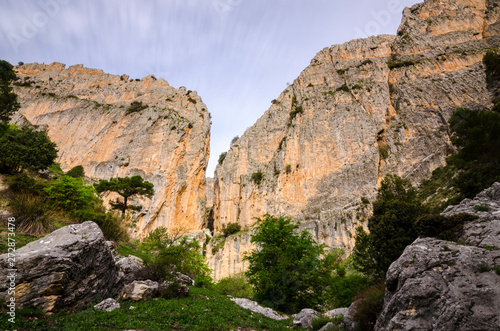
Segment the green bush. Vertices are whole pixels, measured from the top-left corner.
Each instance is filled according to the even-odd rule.
[[[387,64],[390,70],[392,70],[396,68],[411,66],[415,65],[415,62],[411,61],[406,61],[392,60],[392,59],[388,61]]]
[[[227,155],[227,152],[222,152],[224,153],[221,153],[218,160],[218,164],[221,165],[222,165],[223,162]]]
[[[26,193],[36,195],[44,195],[44,190],[45,184],[36,180],[23,172],[15,175],[8,179],[9,188],[11,192],[18,193]]]
[[[303,107],[301,106],[295,106],[295,108],[291,111],[289,115],[290,115],[290,120],[293,120],[298,114],[302,114],[303,112]]]
[[[74,167],[67,172],[66,175],[74,178],[83,177],[84,177],[84,170],[83,166],[79,165],[78,165]]]
[[[255,184],[260,185],[264,177],[263,173],[260,171],[253,173],[251,176],[252,179]]]
[[[474,206],[474,210],[478,212],[484,211],[485,212],[489,211],[490,209],[489,205],[483,204],[481,205],[476,205]]]
[[[369,283],[369,277],[358,274],[351,274],[346,276],[338,276],[334,277],[330,285],[327,296],[328,300],[328,304],[333,308],[348,307],[353,302],[360,291],[368,287]]]
[[[343,84],[343,85],[336,89],[336,92],[342,91],[348,93],[352,92],[351,91],[349,87],[345,84]]]
[[[241,225],[237,223],[233,223],[231,222],[227,224],[227,227],[224,223],[223,226],[222,231],[225,237],[227,237],[230,235],[238,232],[241,231]]]
[[[418,236],[415,221],[422,215],[427,214],[427,209],[419,200],[416,193],[409,180],[405,180],[395,175],[386,175],[381,184],[376,200],[373,204],[373,215],[368,221],[369,233],[365,233],[362,227],[356,228],[356,244],[353,251],[354,268],[368,275],[372,275],[377,278],[383,278],[390,264],[400,256],[406,246],[412,243]]]
[[[214,290],[219,293],[225,295],[229,295],[233,297],[241,298],[245,298],[252,299],[254,292],[252,286],[248,282],[244,274],[245,273],[240,273],[221,279],[218,283],[214,284]]]
[[[172,279],[173,272],[179,272],[187,275],[194,279],[197,286],[206,286],[211,284],[210,270],[206,264],[203,256],[201,252],[199,243],[195,240],[191,240],[186,237],[180,238],[180,235],[169,235],[166,228],[160,227],[152,231],[143,242],[143,249],[151,253],[145,261],[146,266],[153,280],[157,280]]]
[[[110,240],[115,242],[119,242],[128,241],[129,238],[126,230],[124,229],[123,218],[113,213],[102,210],[94,209],[87,208],[74,211],[73,214],[78,217],[80,221],[92,221],[96,223],[102,231],[104,236],[106,240]]]
[[[15,81],[17,78],[12,65],[8,62],[0,59],[0,126],[4,123],[8,123],[12,114],[13,114],[20,108],[20,104],[18,103],[16,94],[12,92],[11,82]]]
[[[148,108],[148,106],[142,104],[142,101],[133,101],[127,109],[127,114],[133,113],[135,112],[139,112],[147,108]]]
[[[459,213],[448,217],[440,215],[422,215],[415,223],[419,237],[433,237],[444,240],[453,241],[457,241],[463,233],[463,227],[465,223],[479,218],[475,215],[463,213]]]
[[[0,137],[0,170],[9,173],[15,173],[20,172],[24,169],[28,169],[34,171],[43,170],[49,167],[54,161],[57,156],[56,144],[50,141],[45,132],[41,131],[35,131],[30,128],[24,127],[20,129],[8,129],[6,133]]]
[[[356,308],[354,312],[354,319],[358,324],[357,328],[360,330],[373,330],[378,316],[382,310],[384,301],[385,289],[385,285],[383,281],[377,284],[372,286],[360,294],[356,299],[360,301]]]
[[[266,214],[262,219],[257,219],[256,233],[251,238],[251,242],[259,246],[259,250],[254,251],[245,258],[249,263],[249,267],[246,273],[250,284],[254,286],[255,293],[254,297],[258,302],[275,309],[286,312],[296,312],[303,308],[314,308],[321,304],[324,295],[324,291],[330,282],[333,263],[337,261],[329,255],[324,256],[324,246],[317,243],[307,231],[296,233],[299,226],[291,223],[289,218],[271,216]]]
[[[61,207],[69,211],[74,211],[88,208],[98,201],[98,199],[92,186],[88,186],[84,184],[81,178],[75,178],[67,176],[62,176],[60,179],[52,182],[44,189],[47,195],[53,202],[53,204]]]
[[[344,331],[344,328],[342,323],[343,321],[343,317],[344,316],[340,315],[332,318],[324,316],[317,317],[312,320],[312,330],[316,331],[321,329],[327,324],[331,322],[334,326],[330,329],[325,330],[328,331]]]

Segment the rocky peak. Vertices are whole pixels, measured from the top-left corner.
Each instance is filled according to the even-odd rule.
[[[25,118],[33,125],[46,127],[49,137],[58,145],[59,155],[57,160],[65,172],[77,165],[82,165],[87,176],[94,179],[140,175],[155,185],[155,194],[152,199],[142,198],[132,202],[143,205],[133,235],[139,238],[160,225],[170,228],[183,228],[189,231],[199,230],[202,226],[203,203],[205,186],[205,172],[208,160],[210,131],[210,117],[205,105],[195,91],[190,91],[183,87],[176,89],[163,80],[150,76],[134,80],[125,75],[119,76],[105,73],[101,70],[85,68],[81,64],[67,67],[59,62],[46,65],[34,63],[15,67],[20,80],[15,92],[19,95],[21,107],[18,118]]]

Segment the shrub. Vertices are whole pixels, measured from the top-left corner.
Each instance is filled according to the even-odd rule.
[[[259,250],[254,251],[244,259],[249,260],[249,267],[246,273],[250,284],[254,286],[255,293],[254,298],[259,302],[267,306],[286,312],[293,312],[305,308],[312,308],[322,303],[323,292],[329,282],[334,258],[329,255],[323,258],[324,246],[318,244],[306,230],[296,234],[299,225],[291,223],[291,219],[282,217],[275,217],[267,214],[261,219],[257,219],[256,233],[251,238],[251,242],[259,245]]]
[[[235,136],[231,141],[230,145],[233,145],[239,138],[239,136]]]
[[[364,87],[360,86],[362,85],[356,84],[351,88],[354,90],[358,89],[362,89]]]
[[[351,91],[347,85],[345,84],[343,84],[343,85],[336,89],[336,92],[342,91],[348,93],[352,92]]]
[[[93,209],[81,209],[83,210],[78,210],[73,213],[76,216],[82,221],[92,221],[96,223],[100,228],[106,240],[110,240],[116,242],[124,241],[128,241],[128,235],[123,223],[123,219],[115,214],[110,212],[106,212]]]
[[[194,279],[197,286],[205,286],[211,284],[210,270],[205,263],[198,241],[189,239],[185,237],[180,238],[180,232],[169,235],[166,228],[160,227],[152,231],[144,241],[143,248],[151,253],[145,261],[145,263],[153,279],[161,281],[165,279],[172,279],[173,272],[179,272],[187,275]]]
[[[297,115],[298,114],[302,114],[303,112],[303,107],[301,106],[297,106],[290,112],[289,116],[290,114],[290,120],[293,120]]]
[[[4,123],[8,123],[11,117],[20,107],[20,105],[17,100],[17,95],[12,92],[12,88],[10,85],[11,82],[17,79],[16,75],[13,69],[13,66],[8,62],[0,59],[0,124]]]
[[[330,288],[327,295],[328,303],[334,308],[347,307],[353,302],[360,290],[366,289],[369,284],[369,278],[365,276],[358,274],[353,274],[345,276],[335,276],[330,284]]]
[[[486,212],[490,210],[490,209],[489,205],[483,204],[481,205],[476,205],[473,207],[475,211],[479,212],[483,211]]]
[[[223,162],[227,155],[227,152],[222,152],[224,153],[221,153],[218,160],[218,164],[221,165],[222,165]]]
[[[139,112],[149,107],[147,105],[143,105],[141,101],[133,101],[127,109],[127,114],[129,114],[135,112]]]
[[[45,132],[41,131],[35,131],[30,128],[24,127],[20,129],[8,129],[6,133],[0,137],[0,168],[7,172],[13,173],[20,172],[24,169],[27,169],[36,171],[48,168],[54,161],[57,156],[56,144],[50,141]]]
[[[79,165],[78,165],[74,167],[67,172],[66,175],[74,178],[83,177],[84,175],[84,170],[83,166]]]
[[[500,265],[495,265],[494,270],[497,275],[500,275]]]
[[[253,288],[248,282],[243,272],[222,279],[214,285],[214,290],[219,293],[225,295],[229,295],[233,297],[253,299]]]
[[[344,316],[340,315],[332,318],[324,316],[317,317],[312,320],[312,330],[316,331],[322,329],[325,325],[329,323],[333,323],[334,327],[330,329],[324,329],[327,331],[343,331],[344,329],[342,322],[343,322],[343,317]]]
[[[358,324],[358,330],[373,330],[377,318],[383,307],[385,290],[385,286],[384,282],[380,282],[358,295],[357,300],[360,300],[355,309],[354,314],[354,319]]]
[[[251,177],[255,184],[260,185],[260,184],[264,177],[263,173],[260,171],[259,171],[252,174]]]
[[[356,229],[356,244],[353,251],[354,268],[368,275],[372,275],[377,278],[383,278],[390,264],[400,256],[406,246],[413,242],[418,237],[415,222],[420,216],[427,213],[427,208],[423,206],[409,180],[405,180],[395,175],[386,175],[381,184],[376,200],[373,204],[373,215],[368,221],[369,234],[365,232],[361,226]]]
[[[26,193],[18,193],[11,197],[9,204],[11,210],[16,220],[16,230],[22,233],[32,235],[43,235],[55,229],[54,228],[51,219],[54,214],[54,209],[50,207],[46,197],[37,196]]]
[[[50,183],[45,189],[46,194],[53,202],[53,204],[61,207],[69,211],[74,211],[91,207],[92,203],[97,203],[98,199],[92,186],[88,186],[84,184],[81,178],[74,178],[67,176],[63,176],[61,179]]]
[[[292,170],[291,169],[291,165],[289,164],[288,163],[285,167],[285,172],[288,174],[290,174]]]
[[[234,234],[240,231],[241,231],[241,225],[237,223],[231,223],[231,222],[227,224],[227,227],[224,223],[223,226],[222,231],[225,237],[227,237],[232,234]]]
[[[27,193],[35,195],[40,195],[44,194],[43,189],[46,185],[39,183],[33,178],[29,176],[24,172],[22,173],[16,174],[8,180],[10,190],[15,193]]]
[[[411,66],[415,65],[415,62],[411,61],[405,61],[393,60],[389,60],[387,63],[388,66],[390,70],[397,68]]]
[[[433,237],[444,240],[453,241],[457,241],[463,233],[463,225],[467,222],[479,218],[475,215],[462,213],[450,216],[434,215],[422,215],[415,223],[419,237]]]
[[[389,150],[387,145],[379,145],[378,149],[380,157],[383,159],[387,159],[389,156]]]

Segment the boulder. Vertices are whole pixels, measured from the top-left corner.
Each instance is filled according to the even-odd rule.
[[[179,283],[184,284],[188,286],[193,286],[195,285],[195,281],[190,277],[186,275],[179,272],[175,272],[173,276],[174,276],[174,281]]]
[[[297,314],[293,315],[294,319],[293,321],[293,325],[297,325],[303,328],[311,328],[312,326],[312,320],[315,318],[320,316],[320,314],[316,311],[312,309],[309,309],[305,308],[307,309],[303,309]]]
[[[110,312],[121,307],[119,303],[115,300],[111,298],[109,298],[104,300],[98,304],[93,307],[99,310],[102,310],[106,312]]]
[[[6,279],[16,268],[15,277],[15,297],[17,308],[29,305],[39,308],[46,312],[52,312],[59,308],[65,308],[71,311],[78,310],[88,307],[92,301],[115,295],[119,285],[118,271],[110,251],[106,245],[102,232],[97,224],[89,221],[79,224],[69,225],[55,231],[50,234],[15,251],[15,264],[11,264],[6,253],[0,256],[0,279]],[[1,281],[0,286],[0,299],[10,300],[8,292],[9,288],[7,282]]]
[[[336,308],[338,309],[331,310],[324,313],[323,316],[330,318],[341,315],[345,316],[347,313],[349,309],[350,308]]]
[[[287,316],[283,316],[279,314],[275,311],[270,308],[266,308],[261,306],[257,303],[248,299],[242,298],[231,298],[231,301],[235,302],[238,305],[243,308],[248,309],[254,312],[262,314],[270,318],[277,320],[283,320],[288,318]]]
[[[500,322],[500,184],[496,183],[490,188],[482,192],[472,200],[466,199],[457,206],[447,208],[443,214],[447,216],[462,212],[475,213],[480,218],[465,225],[463,237],[460,242],[467,245],[430,238],[419,238],[406,248],[400,258],[391,265],[386,275],[386,291],[383,309],[374,330],[385,330],[389,329],[410,330],[500,330]],[[489,206],[486,211],[476,211],[475,205]]]
[[[144,268],[144,264],[143,260],[133,255],[129,255],[128,257],[124,257],[119,259],[116,263],[124,283],[125,284],[131,283],[135,280],[139,280]]]
[[[131,300],[138,301],[155,297],[157,296],[159,287],[159,283],[154,281],[148,280],[142,281],[134,281],[124,286],[121,292],[120,296],[122,300]]]
[[[356,322],[354,317],[356,313],[363,301],[362,299],[358,299],[352,303],[345,313],[344,316],[343,320],[345,331],[353,331],[358,329],[358,323]]]

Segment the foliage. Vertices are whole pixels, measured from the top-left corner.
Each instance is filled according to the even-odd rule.
[[[419,216],[425,214],[427,210],[418,199],[416,191],[408,180],[404,180],[396,175],[386,175],[381,184],[376,201],[373,204],[373,215],[368,221],[369,234],[365,233],[360,226],[356,231],[356,244],[353,251],[354,265],[356,269],[366,274],[370,274],[377,278],[383,278],[390,264],[398,258],[406,246],[413,242],[417,237],[417,231],[414,223]]]
[[[187,275],[194,279],[197,286],[205,286],[211,284],[210,270],[206,264],[200,250],[200,246],[198,241],[181,236],[180,231],[174,233],[170,235],[165,227],[159,227],[152,231],[143,242],[143,249],[151,254],[144,261],[153,279],[160,280],[172,278],[172,273],[179,272]]]
[[[20,106],[17,100],[17,95],[12,92],[12,88],[10,85],[11,82],[17,79],[15,72],[13,70],[13,66],[8,62],[0,59],[0,126],[4,123],[8,123],[12,114],[18,110]]]
[[[47,199],[44,197],[33,195],[23,192],[24,193],[19,193],[12,196],[9,202],[9,206],[16,220],[16,231],[28,235],[38,235],[45,234],[55,229],[51,221],[51,219],[54,214],[54,209],[50,208]]]
[[[295,108],[291,111],[289,115],[290,115],[290,120],[293,120],[298,114],[302,114],[303,112],[303,107],[301,106],[295,106]]]
[[[231,222],[227,224],[227,227],[224,223],[223,226],[222,231],[224,235],[224,237],[228,237],[229,235],[234,234],[240,231],[241,231],[241,225],[237,223],[233,223]]]
[[[396,59],[392,59],[388,61],[387,64],[390,70],[392,70],[396,68],[411,66],[415,65],[415,62],[411,61],[400,61]]]
[[[262,181],[264,176],[262,172],[260,171],[258,171],[254,173],[250,176],[255,184],[260,185],[261,181]]]
[[[96,223],[101,229],[106,240],[111,240],[115,242],[128,241],[128,235],[124,227],[123,220],[124,220],[123,216],[121,217],[111,212],[105,212],[105,211],[101,204],[93,208],[89,208],[77,210],[72,212],[72,214],[79,218],[81,222],[86,221],[92,221]]]
[[[224,153],[221,153],[218,160],[218,164],[221,165],[222,165],[223,162],[227,155],[227,152],[222,152]]]
[[[277,217],[266,214],[262,219],[257,219],[258,225],[256,232],[251,238],[251,242],[257,244],[259,249],[244,258],[250,263],[246,274],[250,283],[254,286],[255,293],[254,298],[260,303],[285,312],[294,312],[306,307],[310,308],[315,307],[321,303],[324,290],[331,279],[331,268],[334,262],[333,256],[327,255],[322,258],[324,251],[324,245],[318,245],[307,231],[296,233],[299,226],[292,223],[290,218]]]
[[[292,173],[291,172],[291,165],[289,164],[287,164],[285,168],[285,172],[288,174]]]
[[[26,173],[22,172],[14,175],[8,179],[9,190],[14,193],[26,193],[34,195],[43,195],[46,184],[42,182],[38,181],[26,174]]]
[[[423,215],[417,220],[415,224],[417,228],[418,235],[421,237],[433,237],[444,240],[453,241],[457,241],[463,233],[463,228],[464,224],[478,218],[476,215],[474,215],[463,213],[450,216],[434,215]]]
[[[127,109],[127,114],[133,113],[135,112],[139,112],[147,108],[148,108],[148,106],[142,104],[142,101],[133,101]]]
[[[343,85],[336,89],[336,92],[342,91],[348,93],[352,92],[351,91],[349,87],[345,84],[343,84]]]
[[[378,149],[379,153],[381,159],[387,159],[389,156],[389,150],[387,145],[379,145]]]
[[[235,136],[231,141],[230,145],[233,145],[239,138],[239,136]]]
[[[67,172],[66,175],[70,177],[76,178],[80,177],[84,177],[84,170],[83,166],[79,165],[78,165],[74,167]]]
[[[245,298],[252,299],[254,294],[253,288],[248,282],[247,278],[245,277],[244,273],[240,273],[221,279],[218,283],[214,284],[213,289],[217,292],[224,295],[229,295],[233,297],[241,298]]]
[[[343,315],[339,315],[339,316],[332,317],[332,318],[324,316],[317,317],[312,320],[312,330],[315,331],[322,329],[325,325],[331,322],[334,326],[330,329],[326,329],[326,331],[342,331],[344,330],[343,323]]]
[[[6,133],[0,137],[0,169],[10,173],[20,172],[24,169],[36,170],[42,170],[48,168],[54,161],[57,156],[56,144],[50,141],[45,132],[32,130],[31,128],[24,127],[20,129],[8,129]]]
[[[45,190],[49,198],[53,200],[55,205],[59,206],[69,211],[72,211],[89,208],[94,203],[98,201],[98,199],[95,194],[92,186],[88,186],[84,184],[81,178],[75,178],[68,176],[62,176],[60,180],[51,182]]]
[[[60,165],[60,163],[53,163],[53,164],[49,166],[49,169],[50,173],[58,175],[63,175],[64,173],[61,168]]]
[[[454,155],[448,158],[448,163],[454,165],[457,169],[461,170],[454,180],[454,184],[460,191],[463,198],[472,198],[482,190],[490,186],[496,181],[500,181],[500,112],[491,110],[481,111],[459,108],[454,112],[449,121],[450,129],[452,133],[451,140],[453,144],[459,148],[458,152]]]
[[[383,307],[384,298],[385,290],[385,286],[384,282],[379,282],[366,290],[359,295],[356,300],[360,300],[354,311],[354,321],[358,323],[357,328],[359,330],[373,330],[377,318]]]
[[[156,300],[134,301],[127,301],[121,302],[122,308],[109,312],[100,311],[91,307],[74,314],[70,314],[63,312],[53,314],[49,316],[43,316],[37,312],[22,310],[16,312],[16,324],[10,323],[4,314],[0,315],[0,330],[72,330],[76,331],[95,330],[190,330],[195,331],[218,330],[258,330],[281,331],[290,330],[293,320],[277,321],[238,306],[227,297],[205,288],[190,288],[190,297],[170,300],[162,298]]]
[[[117,200],[111,203],[113,209],[121,210],[123,216],[127,209],[132,209],[137,210],[136,206],[128,206],[128,200],[129,198],[136,195],[141,195],[151,197],[154,193],[153,184],[144,180],[140,175],[130,177],[120,177],[112,178],[109,180],[100,180],[98,184],[94,184],[95,189],[99,193],[106,191],[110,191],[118,193],[119,195],[123,197],[123,202]]]
[[[488,51],[483,58],[483,64],[484,62],[486,68],[487,78],[488,81],[497,80],[500,76],[500,55],[493,51]]]
[[[333,308],[348,307],[353,302],[357,295],[359,291],[364,289],[369,286],[370,282],[368,277],[357,273],[353,273],[351,274],[342,276],[338,275],[333,278],[329,288],[327,296],[328,300],[328,304]]]

